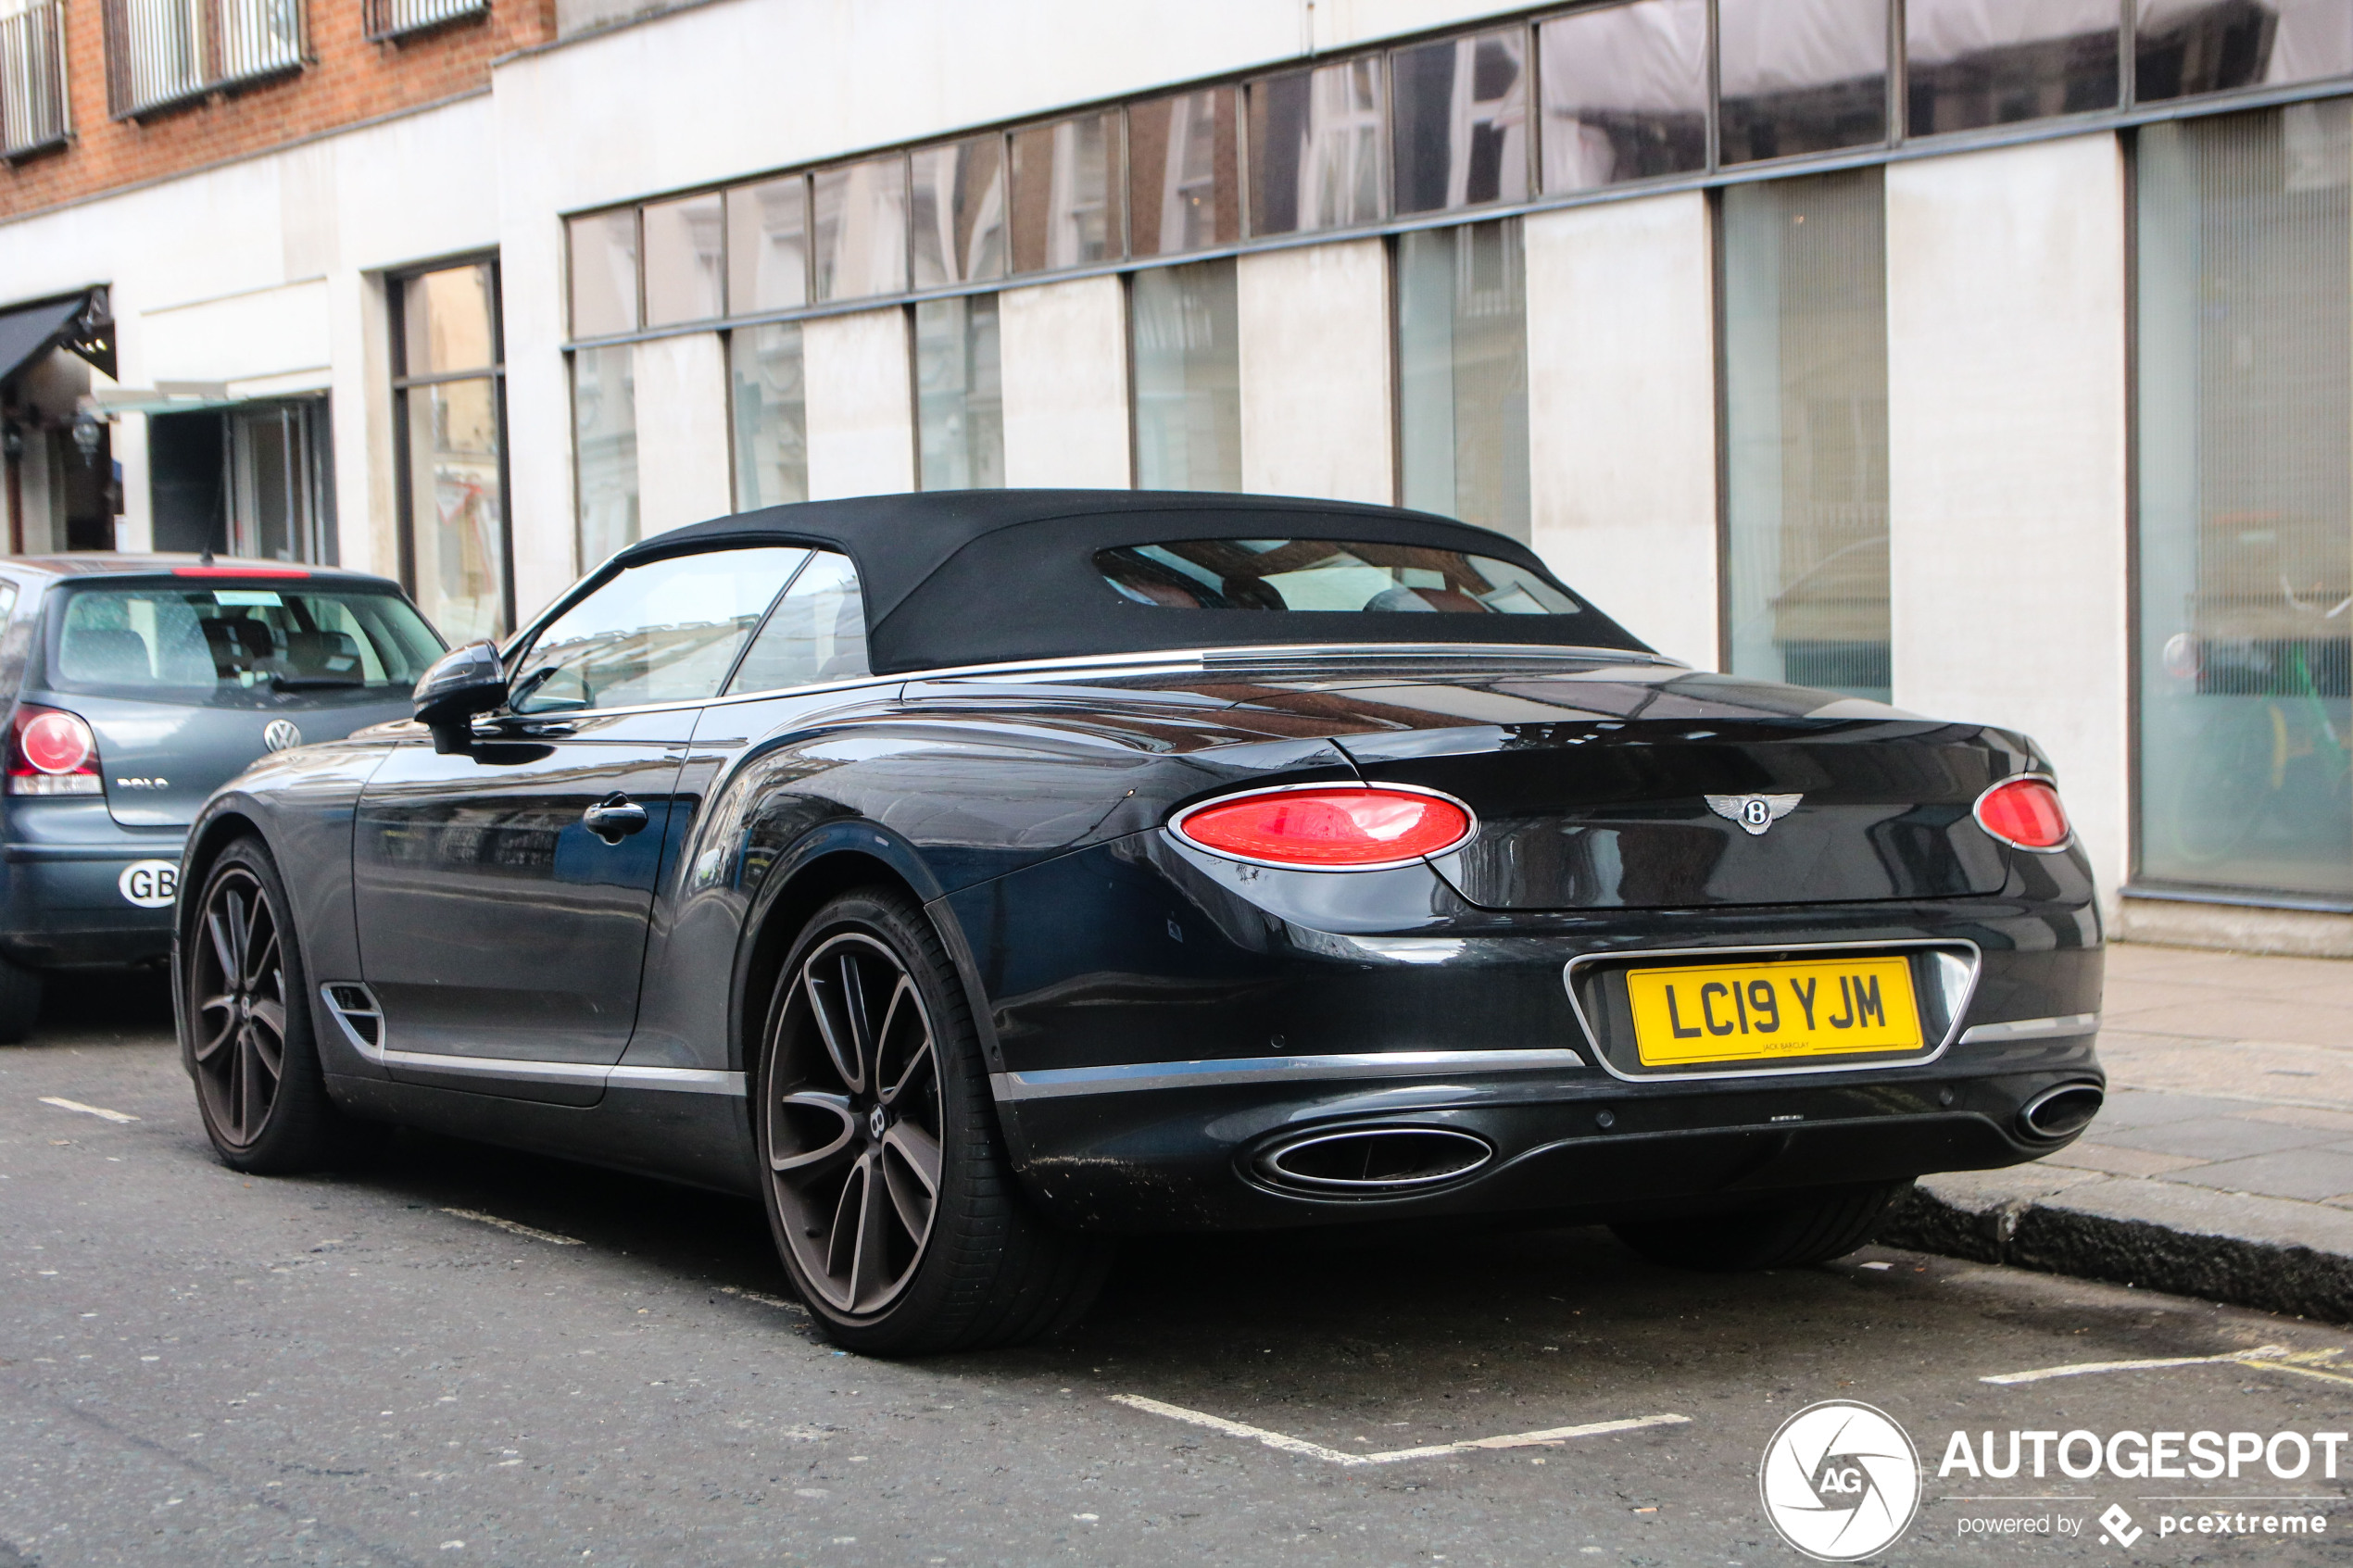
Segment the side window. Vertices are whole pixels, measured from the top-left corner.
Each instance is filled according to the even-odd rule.
[[[774,690],[869,674],[862,595],[854,566],[845,555],[819,550],[787,590],[754,639],[728,689],[730,695]]]
[[[513,709],[522,714],[699,700],[713,696],[764,611],[811,552],[791,546],[711,551],[659,560],[628,569],[572,607],[535,637],[515,670]]]

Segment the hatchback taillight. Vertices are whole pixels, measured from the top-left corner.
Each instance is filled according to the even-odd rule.
[[[77,714],[31,704],[20,704],[16,709],[10,733],[6,768],[6,792],[19,796],[93,796],[104,793],[95,737],[87,722]]]
[[[1279,789],[1210,801],[1181,813],[1169,824],[1179,838],[1215,854],[1260,863],[1302,870],[1358,870],[1405,863],[1456,848],[1472,835],[1476,824],[1466,807],[1439,795],[1393,788],[1340,785]]]
[[[2057,849],[2066,844],[2072,829],[2055,786],[2047,780],[2036,777],[2019,777],[1998,784],[1981,796],[1974,808],[1977,821],[1990,835],[2015,847],[2037,851]]]

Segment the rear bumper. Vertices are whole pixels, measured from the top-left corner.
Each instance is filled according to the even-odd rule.
[[[1543,1214],[1572,1223],[1768,1205],[1779,1193],[2022,1163],[2064,1147],[2071,1138],[2035,1139],[2020,1126],[2020,1111],[2048,1088],[2105,1082],[2088,1035],[1992,1053],[1967,1047],[1914,1074],[1718,1084],[1628,1085],[1592,1070],[1183,1086],[1081,1093],[1028,1093],[1019,1081],[1000,1087],[1028,1155],[1022,1167],[1033,1197],[1063,1224],[1103,1231],[1266,1228],[1481,1214]],[[1493,1152],[1474,1173],[1419,1190],[1350,1197],[1284,1190],[1267,1177],[1258,1157],[1309,1135],[1371,1127],[1441,1129],[1478,1138]]]
[[[1421,868],[1344,876],[1270,872],[1254,875],[1143,836],[1047,862],[949,897],[986,1001],[995,1094],[1017,1168],[1036,1200],[1065,1224],[1107,1230],[1248,1228],[1510,1212],[1592,1220],[1760,1205],[1776,1193],[2021,1163],[2065,1146],[2020,1125],[2028,1102],[2065,1084],[2104,1085],[2095,1050],[2103,956],[2090,884],[2077,857],[2020,858],[2000,895],[1909,902],[1510,913],[1471,909]],[[1661,953],[1924,949],[1975,955],[1970,981],[1928,1025],[1938,1050],[1919,1058],[1823,1069],[1630,1076],[1598,1051],[1620,1038],[1606,1010],[1581,1017],[1570,996],[1571,966]],[[1487,1158],[1452,1180],[1366,1197],[1296,1190],[1268,1177],[1262,1158],[1293,1139],[1365,1127],[1441,1129],[1479,1140]]]
[[[125,893],[125,875],[137,866],[148,875],[135,884],[141,891],[161,885],[153,873],[169,865],[175,883],[184,841],[182,833],[134,833],[107,825],[94,834],[89,823],[76,823],[88,835],[69,842],[12,840],[0,845],[0,955],[36,969],[155,963],[169,957],[172,929],[172,906],[143,907]]]

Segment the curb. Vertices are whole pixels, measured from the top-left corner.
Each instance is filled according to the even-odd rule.
[[[1892,1211],[1876,1238],[1883,1245],[2161,1291],[2342,1324],[2353,1324],[2353,1213],[2322,1205],[2210,1190],[2180,1184],[2027,1166],[2011,1170],[1925,1177]]]

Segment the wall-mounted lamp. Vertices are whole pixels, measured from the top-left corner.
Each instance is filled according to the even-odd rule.
[[[20,457],[23,451],[23,438],[19,427],[13,423],[0,423],[0,453],[12,459]]]
[[[104,434],[101,423],[87,408],[78,412],[71,428],[72,438],[86,466],[94,466],[98,447]]]

